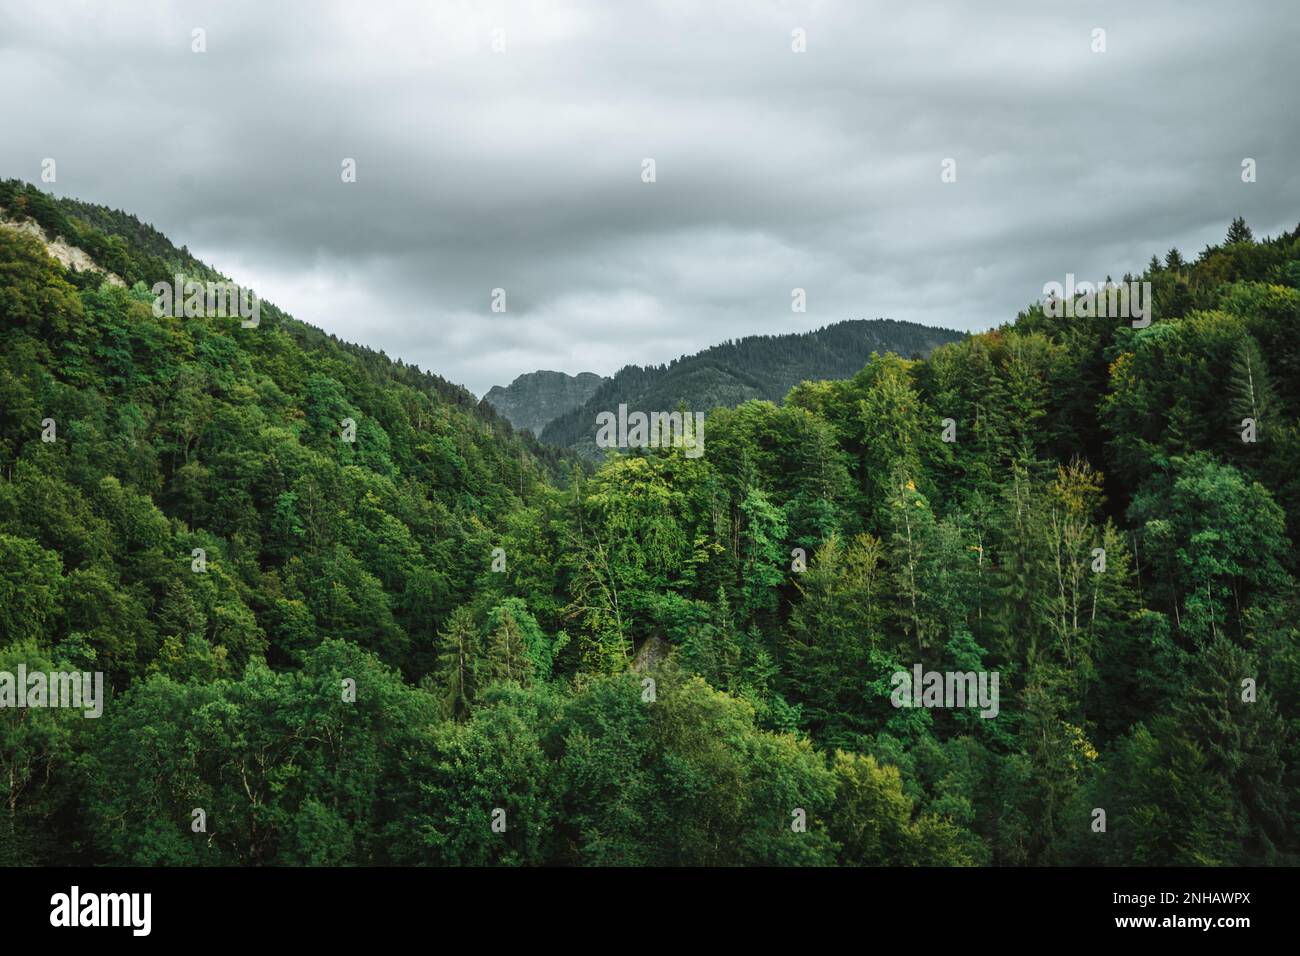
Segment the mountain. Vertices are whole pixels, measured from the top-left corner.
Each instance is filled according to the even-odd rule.
[[[937,346],[963,339],[963,333],[906,322],[880,319],[841,321],[813,331],[776,335],[756,335],[726,342],[660,366],[628,366],[599,385],[584,403],[556,417],[538,433],[544,443],[575,448],[587,459],[599,458],[594,439],[596,415],[603,411],[616,411],[621,403],[640,411],[672,411],[683,405],[688,411],[708,411],[716,407],[733,407],[753,399],[781,402],[792,387],[804,381],[848,378],[861,369],[873,353],[893,352],[906,357],[927,357]]]
[[[0,183],[0,476],[0,540],[53,573],[50,595],[72,587],[68,600],[0,621],[0,638],[46,635],[51,642],[96,648],[97,666],[119,687],[159,666],[160,655],[182,671],[215,654],[235,670],[254,658],[288,662],[320,634],[347,635],[412,674],[427,666],[436,627],[472,591],[480,568],[464,556],[489,553],[500,521],[540,486],[571,466],[562,453],[521,432],[459,385],[362,346],[345,343],[262,300],[257,327],[243,327],[239,317],[189,317],[157,312],[152,287],[181,273],[202,283],[221,275],[125,212],[51,197],[16,180]],[[180,573],[174,557],[203,548],[211,574]]]
[[[999,328],[940,346],[924,361],[875,353],[853,374],[794,385],[780,404],[757,400],[709,412],[707,453],[638,448],[585,469],[446,380],[325,334],[263,302],[259,323],[156,309],[152,283],[218,274],[133,217],[0,181],[0,791],[0,865],[372,866],[1289,865],[1300,863],[1300,672],[1296,547],[1300,518],[1300,229],[1257,242],[1242,220],[1190,262],[1176,250],[1145,268],[1151,324],[1105,310],[1070,315],[1040,302]],[[778,393],[777,375],[695,357],[641,375],[684,386],[725,382]],[[724,345],[770,373],[784,353],[761,340]],[[1110,835],[1092,828],[1099,807],[1109,812]]]
[[[584,372],[575,376],[556,371],[541,370],[530,373],[521,374],[507,387],[493,386],[483,398],[516,428],[539,435],[547,424],[556,418],[584,404],[606,379],[594,373]]]

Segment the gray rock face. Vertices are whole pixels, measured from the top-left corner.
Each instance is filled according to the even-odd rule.
[[[555,371],[541,370],[519,375],[508,387],[495,386],[483,397],[516,428],[530,430],[536,437],[550,421],[583,405],[606,379],[594,373],[586,372],[574,376]]]

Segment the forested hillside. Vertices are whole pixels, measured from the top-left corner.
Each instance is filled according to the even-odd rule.
[[[1300,862],[1300,661],[1294,548],[1300,517],[1300,231],[1256,242],[1243,223],[1189,263],[1176,251],[1150,263],[1156,322],[1137,330],[1126,319],[1050,318],[1036,305],[1005,327],[937,348],[927,361],[880,353],[842,380],[801,382],[779,404],[758,399],[710,414],[706,454],[693,460],[671,447],[613,457],[592,471],[520,434],[458,387],[297,322],[265,302],[255,329],[228,318],[156,318],[148,286],[173,274],[215,275],[145,225],[5,183],[0,204],[83,247],[129,285],[66,272],[33,237],[0,226],[0,670],[102,670],[113,690],[98,720],[58,708],[0,710],[0,862],[158,864],[1271,864]],[[891,675],[917,666],[1000,675],[999,713],[891,703]]]
[[[642,412],[685,410],[704,412],[720,407],[734,407],[752,399],[780,402],[792,387],[806,380],[849,378],[875,353],[893,352],[911,358],[928,356],[935,347],[961,339],[961,333],[912,323],[878,319],[843,321],[812,331],[779,335],[757,335],[729,341],[659,366],[627,366],[596,388],[584,404],[553,419],[539,433],[543,441],[561,447],[576,449],[586,460],[599,461],[603,456],[595,441],[597,415],[603,411],[616,411],[621,403]]]

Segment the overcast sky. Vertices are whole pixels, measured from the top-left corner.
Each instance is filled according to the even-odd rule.
[[[55,192],[127,210],[298,318],[461,382],[477,394],[535,368],[611,373],[627,363],[658,363],[746,333],[801,331],[844,319],[886,317],[975,330],[1010,320],[1052,280],[1117,277],[1176,244],[1188,255],[1219,239],[1239,213],[1263,236],[1300,223],[1300,173],[1295,70],[1300,24],[1296,2],[758,2],[610,0],[541,3],[199,2],[0,0],[0,174],[39,182],[42,158],[57,159]],[[807,289],[807,313],[791,312],[792,288]],[[1257,160],[1257,183],[1241,182],[1242,158]],[[507,313],[489,310],[495,287],[506,289]],[[956,183],[941,182],[941,162],[956,159]],[[356,159],[357,182],[342,183],[343,159]],[[206,53],[192,53],[194,28],[206,30]],[[655,159],[656,182],[642,182],[642,159]],[[806,53],[792,52],[793,30],[806,30]],[[1093,29],[1105,29],[1105,53],[1093,53]]]

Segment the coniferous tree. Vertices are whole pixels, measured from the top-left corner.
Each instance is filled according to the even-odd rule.
[[[468,713],[478,686],[482,663],[481,642],[471,609],[463,606],[453,611],[445,628],[438,638],[438,650],[435,668],[429,677],[429,684],[448,716],[461,717]]]
[[[1238,216],[1233,219],[1229,229],[1225,240],[1227,244],[1244,243],[1248,243],[1253,242],[1253,234],[1251,229],[1246,224],[1243,217]]]
[[[1254,423],[1255,442],[1261,444],[1267,441],[1272,425],[1276,425],[1275,414],[1278,404],[1265,359],[1257,341],[1249,334],[1244,333],[1232,358],[1228,383],[1234,427],[1240,427],[1241,420],[1248,418]]]

